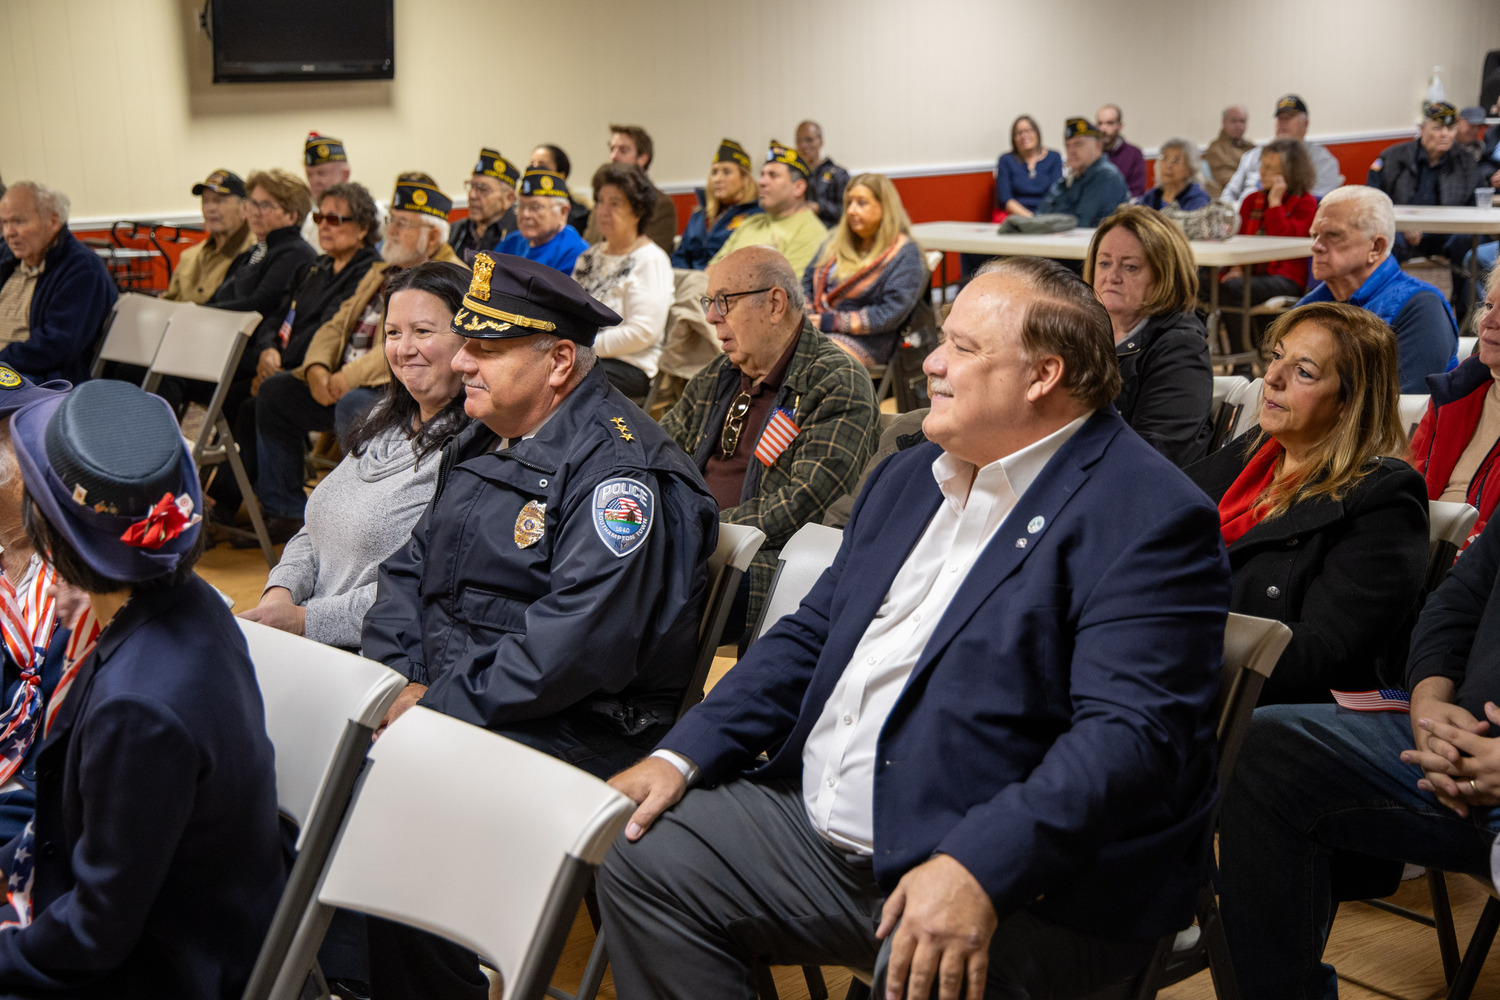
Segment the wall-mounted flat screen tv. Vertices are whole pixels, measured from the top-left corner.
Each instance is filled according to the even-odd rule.
[[[394,78],[394,0],[210,0],[210,17],[215,83],[275,81]]]

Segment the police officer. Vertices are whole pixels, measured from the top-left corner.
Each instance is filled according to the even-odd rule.
[[[591,347],[597,330],[621,321],[568,277],[543,264],[488,251],[475,254],[472,284],[452,328],[468,339],[452,363],[464,378],[467,412],[476,421],[446,445],[435,497],[405,546],[380,567],[376,601],[364,620],[363,653],[403,673],[411,681],[383,721],[387,726],[415,703],[484,727],[606,777],[649,752],[671,723],[692,668],[706,585],[706,561],[717,540],[718,505],[689,459],[658,426],[608,383]],[[372,985],[378,997],[486,997],[487,986],[474,955],[421,932],[371,920]]]

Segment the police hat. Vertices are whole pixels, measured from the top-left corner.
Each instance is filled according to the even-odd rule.
[[[1307,114],[1308,110],[1303,100],[1296,94],[1287,94],[1278,99],[1275,107],[1274,116],[1278,117],[1283,113],[1296,113]]]
[[[316,132],[310,132],[305,142],[304,161],[306,168],[334,162],[347,162],[348,158],[341,140],[323,136]]]
[[[412,181],[398,181],[391,205],[391,209],[424,213],[447,222],[452,207],[452,200],[434,185]]]
[[[797,150],[773,139],[770,143],[765,162],[777,162],[788,166],[791,170],[801,174],[804,179],[811,179],[811,168]]]
[[[66,393],[51,393],[22,407],[12,416],[12,440],[27,491],[51,527],[64,537],[91,568],[114,581],[141,582],[170,573],[193,546],[200,530],[202,497],[193,460],[168,403],[124,381],[90,381]]]
[[[522,177],[519,192],[523,196],[548,196],[566,198],[570,197],[565,178],[560,173],[539,168],[532,167],[527,169]]]
[[[514,188],[518,185],[522,172],[506,159],[496,150],[489,148],[481,148],[473,171],[473,175],[482,175],[491,177]]]
[[[718,163],[722,162],[736,164],[748,173],[752,171],[752,159],[742,145],[736,141],[725,137],[720,143],[713,162]]]
[[[547,333],[592,347],[598,329],[621,324],[621,317],[586,293],[572,278],[549,266],[517,256],[482,250],[473,258],[471,286],[452,322],[451,329],[464,337],[482,339],[509,339]]]
[[[1456,125],[1458,118],[1458,112],[1454,105],[1445,101],[1436,101],[1428,104],[1424,113],[1424,117],[1446,127],[1451,127]]]
[[[193,186],[191,193],[195,196],[201,196],[206,189],[226,196],[247,197],[247,191],[243,180],[237,175],[230,171],[223,169],[219,169],[214,171],[202,182]]]
[[[1102,134],[1094,124],[1085,118],[1073,117],[1065,120],[1064,140],[1079,137],[1102,139]]]

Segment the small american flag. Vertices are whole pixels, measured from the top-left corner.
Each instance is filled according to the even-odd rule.
[[[1390,712],[1409,712],[1409,694],[1401,689],[1381,689],[1355,692],[1330,691],[1338,705],[1351,710],[1373,712],[1385,711]]]
[[[285,349],[289,343],[289,341],[296,314],[296,304],[294,301],[285,317],[283,322],[277,332],[277,338],[281,347]]]
[[[33,916],[31,895],[34,887],[34,869],[35,817],[26,825],[13,857],[13,862],[6,889],[6,899],[12,912],[7,915],[9,919],[0,920],[0,928],[26,928],[32,921]]]
[[[800,428],[794,422],[792,412],[784,407],[778,407],[767,424],[761,436],[754,453],[756,458],[768,467],[772,466],[800,432]]]

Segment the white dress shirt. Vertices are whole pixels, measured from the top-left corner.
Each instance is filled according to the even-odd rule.
[[[945,499],[902,566],[812,728],[802,752],[803,798],[813,827],[833,843],[866,855],[873,852],[873,798],[877,742],[886,720],[945,611],[978,558],[1048,462],[1087,419],[1086,415],[1027,447],[980,469],[944,453],[931,468]],[[1021,508],[1027,523],[1034,514]]]

